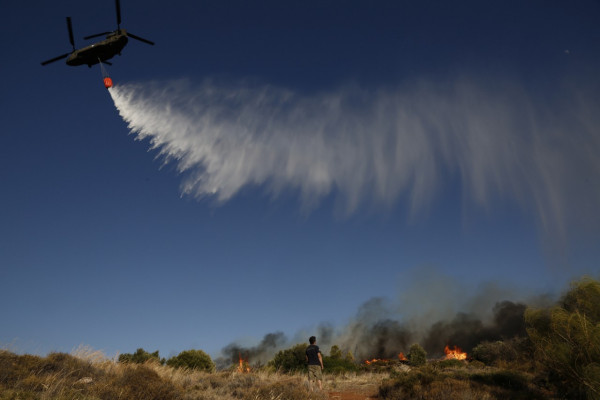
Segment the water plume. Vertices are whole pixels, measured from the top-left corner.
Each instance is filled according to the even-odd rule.
[[[275,197],[285,191],[299,194],[303,206],[309,210],[327,196],[334,196],[342,213],[354,213],[360,206],[391,207],[401,199],[408,201],[411,216],[425,209],[444,188],[446,182],[460,183],[465,202],[489,209],[497,202],[508,200],[518,204],[533,215],[542,231],[564,239],[570,224],[586,221],[596,225],[598,220],[594,207],[600,199],[600,135],[597,96],[576,90],[558,89],[549,95],[533,95],[516,84],[459,79],[454,82],[420,82],[382,89],[367,89],[349,85],[327,92],[304,94],[268,85],[240,83],[226,85],[207,80],[198,85],[188,80],[118,85],[109,90],[119,112],[139,141],[147,138],[164,162],[174,162],[183,176],[182,193],[199,198],[212,197],[218,202],[226,202],[247,186],[260,187]]]

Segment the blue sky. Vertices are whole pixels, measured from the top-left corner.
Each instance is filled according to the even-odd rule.
[[[445,279],[463,305],[491,281],[519,298],[563,290],[571,279],[586,273],[598,277],[600,174],[600,120],[597,114],[600,58],[600,5],[597,1],[459,2],[290,2],[190,1],[152,2],[122,0],[122,27],[157,43],[154,47],[132,40],[108,70],[116,85],[111,95],[103,88],[100,67],[69,67],[60,61],[42,68],[39,62],[70,50],[64,16],[72,16],[76,46],[87,44],[81,37],[116,27],[113,1],[3,2],[3,71],[0,218],[0,345],[21,352],[69,351],[81,344],[112,354],[143,348],[168,356],[190,348],[201,348],[216,357],[223,347],[235,341],[252,347],[268,332],[284,332],[291,343],[325,322],[342,329],[365,301],[381,296],[409,310],[413,304],[404,295],[425,280],[422,296],[444,299],[435,283]]]

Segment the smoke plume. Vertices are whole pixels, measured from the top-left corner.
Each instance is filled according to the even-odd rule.
[[[350,351],[357,362],[374,359],[396,359],[400,352],[407,354],[412,344],[418,343],[426,350],[430,358],[443,357],[445,346],[457,346],[469,354],[480,343],[526,337],[524,313],[528,306],[537,307],[547,306],[553,302],[553,295],[522,295],[520,290],[488,284],[472,289],[438,272],[429,278],[415,278],[410,286],[414,289],[396,301],[379,297],[373,298],[363,303],[346,324],[336,327],[325,324],[295,334],[292,340],[286,339],[283,333],[267,334],[258,346],[246,347],[233,343],[223,348],[218,364],[221,369],[237,364],[239,353],[252,364],[264,364],[273,358],[277,352],[301,343],[308,344],[309,336],[315,335],[323,354],[327,356],[332,345],[338,346],[345,356]],[[438,296],[439,290],[437,282],[443,278],[448,286],[455,287],[463,294],[448,302],[444,296]],[[451,297],[455,294],[449,291]]]
[[[534,215],[541,230],[563,239],[570,223],[599,221],[594,207],[600,199],[600,139],[598,101],[593,96],[573,90],[562,89],[544,96],[534,95],[515,85],[459,80],[453,83],[417,83],[392,89],[368,90],[351,85],[327,92],[305,95],[267,85],[241,83],[227,86],[208,81],[198,85],[188,81],[162,82],[118,85],[109,90],[119,113],[139,140],[148,139],[165,163],[173,161],[183,176],[182,193],[199,198],[210,197],[224,203],[246,186],[259,186],[275,197],[284,191],[298,192],[305,208],[312,208],[325,196],[334,195],[342,213],[354,213],[360,206],[391,207],[401,198],[408,200],[411,216],[425,209],[444,187],[444,182],[460,182],[465,201],[487,209],[494,205],[494,201],[507,200],[517,203]]]

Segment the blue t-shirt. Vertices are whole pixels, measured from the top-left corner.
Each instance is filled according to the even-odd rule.
[[[319,347],[316,345],[309,345],[306,350],[306,355],[308,358],[308,365],[318,365],[320,366],[321,364],[319,360],[318,355],[320,352]]]

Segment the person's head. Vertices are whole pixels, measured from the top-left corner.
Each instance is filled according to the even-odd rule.
[[[315,344],[316,340],[316,337],[315,336],[311,336],[309,339],[309,343],[312,345]]]

